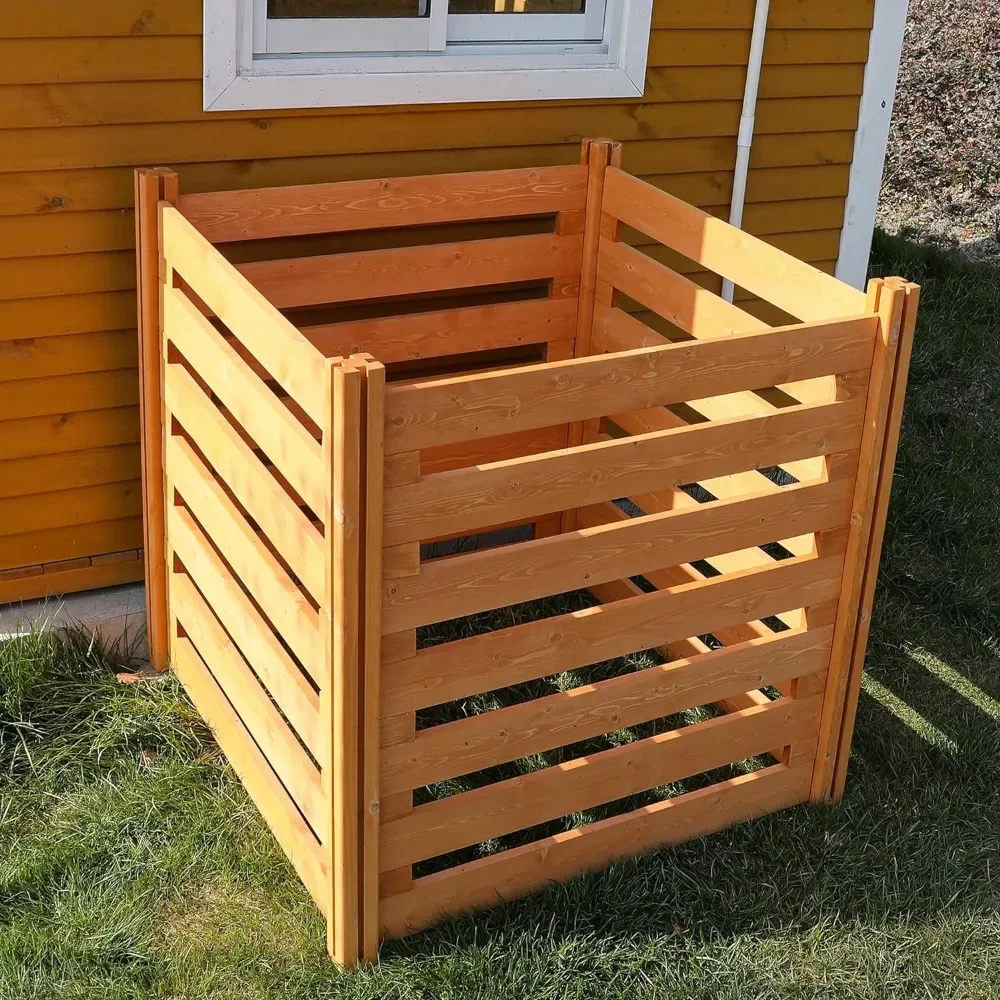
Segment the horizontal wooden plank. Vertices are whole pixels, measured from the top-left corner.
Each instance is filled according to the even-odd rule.
[[[233,642],[187,575],[171,571],[169,583],[169,605],[171,615],[180,625],[257,745],[320,841],[325,842],[329,836],[329,820],[321,785],[319,769],[308,756]]]
[[[141,581],[144,575],[144,564],[141,558],[94,564],[74,569],[63,570],[55,569],[45,573],[35,572],[23,576],[13,575],[0,578],[0,602],[6,603],[53,597],[84,590],[96,589]],[[42,567],[32,567],[36,570]]]
[[[648,255],[625,244],[602,239],[598,259],[598,280],[622,292],[684,331],[698,337],[714,337],[734,333],[744,333],[762,330],[767,326],[738,307],[667,267]],[[622,311],[599,307],[595,320],[596,332],[601,331],[608,335],[607,325],[621,319]]]
[[[128,549],[141,548],[143,543],[142,518],[135,516],[122,519],[100,521],[55,528],[51,527],[36,531],[22,531],[16,534],[0,537],[0,569],[28,566],[91,556]]]
[[[170,38],[137,40],[114,38],[0,40],[0,87],[0,128],[24,127],[29,128],[190,121],[224,120],[248,117],[243,113],[202,112],[200,39]],[[649,66],[644,97],[646,102],[741,100],[746,67],[736,64],[728,66]],[[760,99],[861,94],[863,63],[861,64],[769,65],[761,76]],[[283,117],[358,113],[354,110],[305,108],[282,112]]]
[[[139,394],[138,379],[134,368],[49,377],[44,379],[29,379],[4,382],[0,395],[0,418],[10,420],[79,411],[91,411],[137,405]]]
[[[417,576],[386,581],[382,588],[383,629],[393,632],[570,591],[775,541],[781,537],[835,528],[848,524],[854,481],[847,479],[828,483],[798,484],[773,491],[762,488],[753,494],[578,530],[541,539],[424,562]]]
[[[133,381],[139,384],[134,372],[137,362],[137,338],[134,331],[108,331],[61,337],[52,337],[0,340],[0,382],[54,377],[122,369],[133,369]],[[36,388],[42,388],[41,383],[36,383]]]
[[[833,627],[813,631],[790,631],[763,637],[504,708],[419,730],[412,741],[381,749],[381,793],[385,794],[405,791],[474,772],[668,716],[768,685],[774,685],[828,669]]]
[[[326,593],[325,552],[322,535],[204,393],[189,373],[180,364],[169,364],[165,366],[164,399],[168,411],[181,425],[210,465],[313,597],[319,601]],[[237,394],[253,395],[237,382],[234,387]],[[315,479],[321,481],[320,467],[317,463]]]
[[[686,256],[795,315],[808,319],[820,319],[864,313],[864,294],[744,233],[615,168],[610,168],[605,188],[604,210]]]
[[[171,505],[167,510],[169,544],[200,591],[259,679],[315,759],[320,760],[324,749],[319,728],[319,697],[278,637],[236,580],[186,509]]]
[[[284,308],[341,302],[501,284],[553,277],[571,280],[579,271],[582,237],[541,234],[419,246],[244,264],[238,270],[278,308]]]
[[[179,173],[181,190],[189,193],[324,182],[433,173],[454,165],[451,151],[419,150],[346,155],[295,155],[274,147],[256,159],[225,160],[182,163],[169,159]],[[0,174],[0,215],[28,216],[61,215],[100,210],[131,209],[134,199],[132,168],[127,166]],[[735,162],[735,145],[724,135],[695,138],[631,141],[623,150],[624,163],[631,172],[654,179],[713,170],[730,179]],[[853,131],[816,131],[804,133],[756,135],[752,151],[750,187],[754,184],[754,170],[807,168],[822,169],[824,165],[849,166],[853,155]],[[526,146],[512,145],[461,150],[462,167],[469,170],[545,166],[575,163],[579,156],[579,141],[566,140],[556,144]],[[812,67],[794,67],[793,75],[811,72]]]
[[[0,41],[0,84],[26,85],[107,82],[116,85],[126,94],[129,88],[121,83],[142,80],[193,80],[201,63],[202,41],[198,36],[178,37],[145,37],[124,32],[122,37],[94,38],[86,31],[76,37],[54,38],[50,37],[12,38],[5,24],[4,36]],[[54,24],[64,20],[61,9],[48,19]],[[188,114],[196,114],[202,108],[200,104],[191,107]]]
[[[18,497],[138,479],[140,475],[139,446],[135,444],[116,447],[69,452],[62,454],[15,459],[0,463],[0,498]]]
[[[132,290],[135,286],[134,253],[113,251],[81,254],[0,259],[0,300],[29,299],[94,292]],[[133,314],[130,321],[136,322]]]
[[[255,115],[252,121],[213,118],[207,121],[67,127],[51,129],[9,129],[0,131],[0,173],[132,165],[152,162],[189,163],[277,156],[285,157],[427,150],[454,150],[459,135],[462,150],[501,145],[547,145],[572,135],[612,134],[624,141],[737,135],[741,101],[721,102],[687,102],[667,104],[574,103],[570,114],[565,106],[547,104],[533,107],[529,116],[520,107],[471,108],[467,106],[434,113],[391,110],[361,114],[325,112],[318,115]],[[779,99],[759,102],[756,126],[760,134],[853,130],[857,124],[858,100],[855,96]],[[845,52],[850,58],[805,61],[864,63],[868,37],[864,37],[862,54]],[[726,32],[710,32],[715,51],[724,51]],[[746,50],[732,64],[746,65]],[[793,50],[786,62],[795,62]],[[718,65],[717,59],[701,65]]]
[[[0,499],[0,537],[53,528],[59,528],[96,522],[134,518],[142,515],[141,481],[136,480],[122,482],[56,490],[44,493]]]
[[[270,302],[208,243],[175,208],[164,205],[161,209],[161,228],[163,252],[169,265],[175,268],[200,298],[318,425],[325,426],[330,416],[325,412],[324,359],[291,323],[281,316]]]
[[[443,918],[518,897],[579,873],[600,868],[611,862],[668,844],[680,843],[808,800],[811,765],[792,769],[779,764],[712,785],[580,828],[561,832],[532,843],[420,878],[406,891],[381,900],[379,913],[384,933],[397,937],[429,927]]]
[[[431,224],[583,210],[586,193],[586,169],[581,165],[501,171],[439,174],[426,177],[386,178],[349,182],[192,195],[180,198],[179,209],[212,243],[272,237]]]
[[[353,353],[373,353],[383,363],[422,359],[515,346],[570,340],[575,337],[577,304],[573,299],[550,299],[508,302],[337,323],[303,328],[302,333],[327,357],[348,356]]]
[[[734,473],[857,448],[864,400],[852,399],[827,404],[810,404],[756,417],[732,419],[634,436],[626,440],[604,441],[541,455],[533,455],[425,477],[419,482],[386,490],[384,533],[385,545],[439,536],[445,530],[459,534],[522,517],[539,515]]]
[[[839,29],[870,29],[873,23],[874,0],[826,0],[820,5],[804,3],[799,0],[772,0],[769,11],[768,27],[780,28]],[[653,5],[653,28],[691,29],[696,28],[749,28],[753,22],[755,7],[754,0],[715,0],[711,3],[693,4],[675,4],[658,2]]]
[[[93,36],[122,35],[126,36],[199,34],[201,22],[199,6],[186,0],[144,0],[140,8],[131,0],[103,0],[98,9],[90,11],[74,7],[65,12],[58,0],[40,0],[32,5],[17,5],[5,15],[4,34],[10,38],[86,37]]]
[[[768,30],[762,60],[765,66],[776,64],[800,64],[865,63],[868,53],[869,31],[864,29],[824,30],[801,29],[793,30],[776,28]],[[746,63],[750,46],[751,30],[733,30],[713,26],[705,29],[661,30],[651,32],[648,57],[650,65],[722,65]]]
[[[329,895],[329,874],[324,855],[314,834],[300,813],[190,641],[180,637],[175,644],[176,657],[173,666],[199,712],[212,729],[215,738],[249,795],[256,805],[301,879],[321,910],[327,908]]]
[[[517,370],[458,376],[430,382],[388,387],[386,395],[386,454],[612,414],[620,410],[678,403],[706,396],[766,387],[792,381],[863,370],[870,365],[877,321],[873,315],[854,319],[739,333],[731,327],[714,330],[715,337],[531,366]]]
[[[387,717],[497,689],[647,649],[655,649],[681,639],[833,599],[838,591],[842,557],[832,554],[819,560],[810,556],[796,557],[766,566],[685,584],[620,601],[426,648],[384,672],[382,713]]]
[[[176,436],[168,436],[165,451],[168,483],[176,489],[214,544],[225,556],[235,575],[259,604],[262,610],[315,681],[324,678],[324,649],[317,613],[277,559],[271,554],[186,441]]]
[[[380,829],[380,868],[385,871],[536,825],[760,754],[773,745],[784,745],[816,734],[821,698],[803,700],[781,700],[661,734],[415,807],[409,814],[387,822]]]
[[[110,330],[134,330],[136,322],[136,298],[134,290],[124,291],[66,295],[52,294],[45,297],[10,300],[0,299],[0,342]]]
[[[66,413],[0,422],[0,461],[69,452],[137,442],[139,438],[138,406],[130,406],[119,408],[71,413]]]

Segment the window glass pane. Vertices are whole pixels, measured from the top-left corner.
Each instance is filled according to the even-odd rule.
[[[354,18],[365,17],[380,18],[423,17],[427,15],[429,6],[426,0],[268,0],[268,18]]]
[[[585,12],[585,0],[449,0],[449,14],[501,14],[508,13],[529,14],[533,13],[548,14],[579,14]]]

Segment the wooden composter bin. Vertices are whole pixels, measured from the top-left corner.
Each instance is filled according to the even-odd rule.
[[[872,280],[866,295],[621,171],[617,143],[586,141],[581,165],[185,195],[168,169],[137,173],[147,570],[151,648],[158,664],[173,666],[328,921],[330,953],[345,966],[374,955],[379,941],[603,865],[615,858],[701,835],[779,808],[842,795],[891,478],[919,290],[899,279]],[[519,603],[521,613],[470,619],[441,634],[440,623]],[[735,282],[743,309],[714,294],[720,275]],[[524,604],[560,594],[563,606]]]

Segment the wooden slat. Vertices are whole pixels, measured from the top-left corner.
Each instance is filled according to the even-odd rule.
[[[561,212],[582,208],[585,192],[585,173],[576,165],[393,178],[200,194],[182,197],[179,208],[201,233],[213,243],[297,235],[432,224]]]
[[[610,169],[605,188],[605,210],[635,228],[790,313],[808,321],[863,314],[866,299],[862,293],[762,241],[727,224],[620,170]]]
[[[420,650],[414,657],[396,662],[383,678],[383,716],[393,716],[645,650],[658,648],[674,641],[830,600],[838,591],[842,557],[831,555],[818,559],[810,556],[796,557],[767,566],[677,586],[606,605],[602,605]]]
[[[245,727],[321,842],[328,836],[319,771],[302,748],[230,637],[226,633],[187,575],[172,571],[170,579],[170,613],[181,625],[215,680],[237,712]]]
[[[379,941],[379,868],[378,859],[381,787],[379,740],[381,705],[382,640],[381,615],[383,492],[384,488],[383,453],[385,368],[366,354],[364,358],[365,389],[363,407],[364,424],[363,463],[363,530],[364,534],[362,627],[364,631],[362,658],[363,669],[362,682],[361,758],[362,768],[361,806],[362,812],[361,934],[360,947],[362,956],[368,961],[376,960]]]
[[[238,270],[277,308],[297,307],[492,285],[557,277],[570,278],[578,272],[582,237],[541,234],[325,255],[243,264]]]
[[[345,322],[303,328],[303,334],[327,357],[370,351],[384,364],[533,344],[572,340],[577,304],[571,299],[538,299],[493,304]]]
[[[316,837],[309,827],[190,641],[180,637],[175,644],[176,655],[173,666],[199,712],[211,728],[216,739],[236,773],[318,906],[322,909],[327,907],[325,888],[329,877]]]
[[[262,544],[253,530],[198,457],[188,442],[176,436],[169,436],[166,447],[168,480],[179,492],[185,503],[213,543],[225,556],[237,576],[315,681],[325,677],[318,616],[301,591],[278,561]]]
[[[321,598],[325,585],[323,536],[208,398],[188,372],[180,364],[166,364],[164,387],[166,405],[223,481],[313,596]],[[320,468],[317,464],[310,479],[320,481]],[[239,396],[239,384],[233,386]]]
[[[778,765],[724,781],[574,830],[565,831],[524,846],[493,855],[418,879],[411,890],[385,900],[381,906],[384,932],[397,937],[426,928],[445,917],[514,898],[585,871],[598,869],[611,862],[667,844],[680,843],[806,800],[810,767],[789,768]]]
[[[827,670],[833,627],[810,631],[790,631],[763,637],[519,704],[420,730],[411,742],[382,749],[382,780],[385,793],[404,791],[473,772],[712,703],[752,689]]]
[[[292,324],[283,318],[261,293],[218,253],[176,209],[161,205],[161,227],[164,251],[168,265],[176,269],[208,307],[265,367],[276,380],[302,407],[316,423],[323,423],[323,358]]]
[[[606,239],[601,242],[599,257],[599,278],[695,337],[719,337],[727,334],[752,332],[767,329],[767,325],[724,299],[637,249],[622,242],[613,242]],[[603,308],[598,313],[599,327],[606,336],[623,314],[620,310]]]
[[[546,538],[424,562],[418,576],[388,579],[383,587],[383,628],[392,632],[569,591],[775,541],[782,535],[817,531],[847,525],[854,480],[827,483],[799,484],[729,499],[578,530]]]
[[[870,366],[876,322],[871,316],[819,324],[806,324],[746,333],[721,332],[718,338],[665,344],[617,353],[535,365],[522,369],[461,376],[389,388],[387,396],[387,450],[395,452],[607,415],[629,409],[649,407],[864,369]]]
[[[385,544],[432,538],[447,530],[456,535],[523,516],[533,516],[703,480],[732,473],[854,449],[858,444],[864,400],[853,399],[788,408],[776,413],[653,432],[621,440],[601,441],[576,448],[482,465],[426,477],[418,483],[385,491]]]
[[[202,315],[180,289],[165,289],[163,303],[166,337],[172,341],[250,437],[265,453],[314,512],[320,513],[323,509],[322,486],[322,449],[284,404],[253,372],[250,367]]]
[[[800,701],[785,699],[668,732],[422,805],[382,827],[382,864],[385,870],[439,855],[581,811],[762,753],[775,744],[785,745],[815,734],[821,698]]]
[[[311,753],[318,761],[321,751],[318,696],[279,639],[237,582],[187,510],[183,507],[171,506],[168,510],[168,532],[172,549],[226,630],[235,640],[242,654]]]

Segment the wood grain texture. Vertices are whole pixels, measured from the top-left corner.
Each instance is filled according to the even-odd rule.
[[[578,273],[581,244],[579,237],[538,234],[446,244],[437,244],[254,263],[240,266],[239,271],[279,309],[378,298],[390,291],[394,295],[408,295],[559,277],[571,278]]]
[[[718,421],[703,425],[656,431],[621,440],[601,441],[576,448],[491,463],[425,477],[418,483],[385,491],[385,543],[392,544],[441,536],[448,530],[457,535],[522,517],[534,516],[734,473],[857,448],[864,400],[849,400],[793,407],[771,414]]]
[[[707,704],[750,690],[825,670],[829,659],[832,627],[808,631],[790,631],[756,639],[519,704],[420,730],[413,741],[382,749],[382,779],[385,793],[417,788],[602,735]]]
[[[381,865],[387,870],[529,827],[761,753],[774,743],[785,744],[815,734],[821,698],[799,701],[785,699],[662,734],[418,806],[410,814],[382,825]]]
[[[641,853],[666,844],[679,843],[804,801],[808,793],[809,766],[793,769],[778,765],[731,779],[574,830],[558,833],[536,842],[455,867],[416,880],[410,891],[393,895],[382,903],[383,930],[389,937],[417,932],[450,916],[517,897],[585,871],[598,869],[614,860]]]
[[[383,678],[383,716],[395,715],[497,689],[647,649],[655,649],[677,640],[786,611],[790,608],[827,602],[837,593],[843,557],[832,555],[819,559],[805,555],[771,565],[681,585],[624,600],[423,649],[410,658],[396,662]]]
[[[484,375],[461,376],[389,388],[386,404],[386,450],[390,452],[491,436],[616,413],[628,409],[662,405],[868,368],[874,343],[874,324],[871,316],[741,334],[723,328],[711,339],[647,347],[623,352],[532,366],[520,371],[501,370]]]
[[[778,536],[845,526],[849,520],[853,479],[830,483],[797,485],[694,506],[559,534],[551,537],[424,562],[417,575],[386,579],[382,595],[383,628],[395,631],[514,604],[566,592],[775,541]]]
[[[371,179],[350,184],[315,185],[192,195],[181,199],[180,210],[213,243],[270,237],[359,230],[552,213],[582,209],[586,192],[584,171],[578,165],[491,172],[440,174],[433,177]]]

